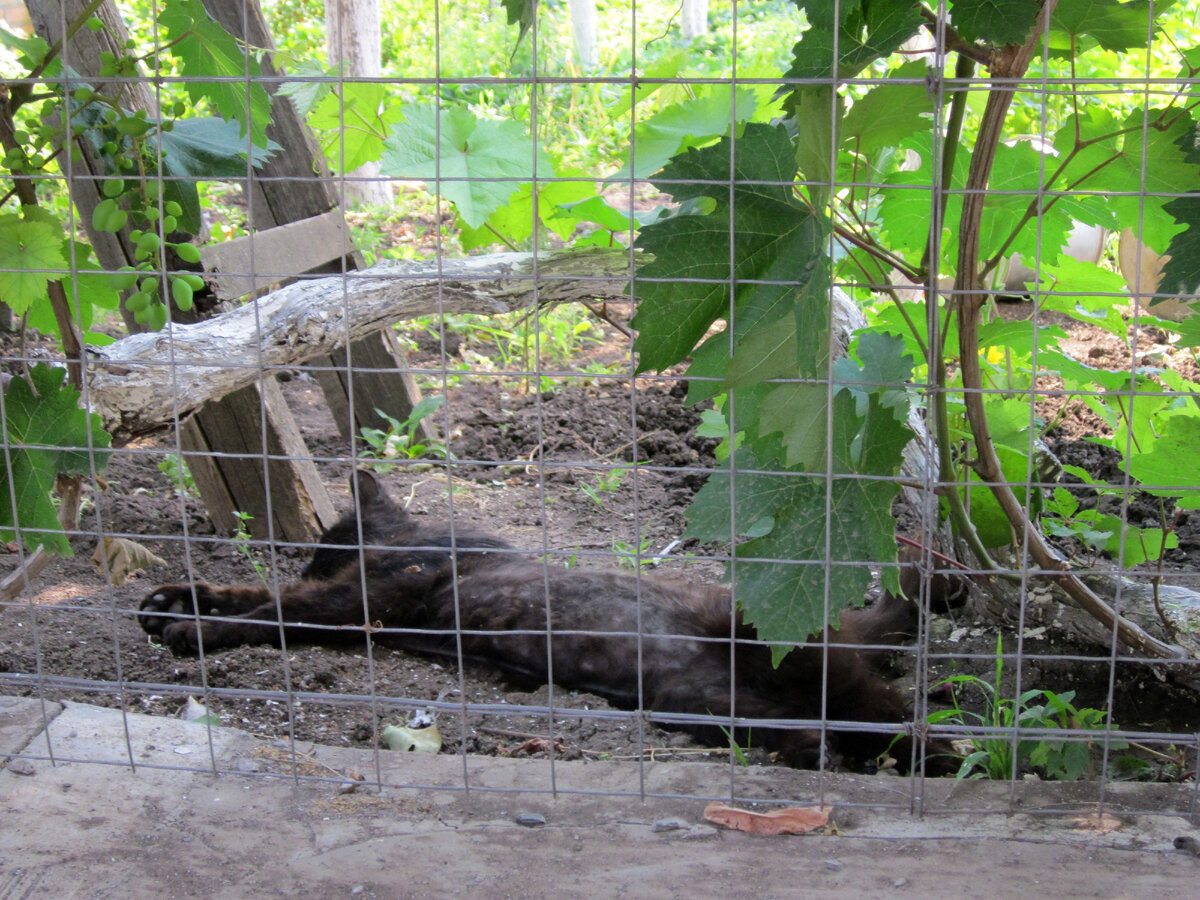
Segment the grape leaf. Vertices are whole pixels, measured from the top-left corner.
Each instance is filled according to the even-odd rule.
[[[919,134],[903,141],[901,147],[916,153],[921,161],[914,171],[900,171],[889,174],[878,192],[880,196],[879,216],[882,227],[894,247],[904,250],[915,259],[920,258],[929,240],[934,178],[932,170],[933,149],[931,135]],[[958,224],[961,216],[962,194],[952,193],[946,206],[943,222],[941,248],[943,260],[954,260],[957,252]],[[957,191],[964,185],[971,156],[969,149],[960,144],[955,160],[951,189]]]
[[[780,433],[786,449],[785,462],[788,466],[811,472],[824,470],[829,388],[825,383],[792,383],[776,384],[762,402],[759,429],[762,434]]]
[[[1112,196],[1109,201],[1120,223],[1140,223],[1139,236],[1147,246],[1160,253],[1165,251],[1174,235],[1181,230],[1173,218],[1164,208],[1175,196],[1197,183],[1197,166],[1187,160],[1184,147],[1192,148],[1195,135],[1195,124],[1189,116],[1177,115],[1144,133],[1142,111],[1134,111],[1123,124],[1131,131],[1125,136],[1120,162],[1125,182],[1135,184],[1132,196]],[[1105,190],[1112,191],[1106,172],[1103,177]],[[1165,111],[1149,110],[1152,121]]]
[[[352,172],[367,162],[378,160],[384,151],[386,134],[389,128],[401,121],[401,108],[388,103],[387,89],[383,84],[374,82],[350,82],[340,85],[340,90],[329,93],[319,101],[308,119],[309,126],[323,133],[322,148],[326,157],[337,171],[344,173]]]
[[[1148,452],[1135,452],[1124,463],[1126,471],[1141,484],[1146,492],[1159,497],[1195,497],[1200,480],[1200,418],[1194,415],[1176,415],[1168,418],[1161,434]]]
[[[850,604],[861,606],[873,577],[866,563],[896,561],[895,524],[889,512],[899,487],[888,482],[850,478],[834,478],[827,495],[825,483],[814,480],[795,484],[788,503],[779,510],[776,526],[769,535],[745,542],[737,547],[736,597],[748,620],[765,640],[800,644],[828,623],[836,625],[839,613]],[[773,663],[777,666],[791,647],[776,644],[771,648]],[[826,612],[826,576],[829,581],[829,604]],[[829,544],[825,532],[827,519],[830,527]]]
[[[1052,13],[1050,22],[1052,33],[1059,32],[1076,39],[1085,35],[1093,37],[1102,49],[1113,51],[1119,51],[1146,47],[1151,34],[1149,29],[1150,5],[1144,0],[1131,0],[1125,3],[1118,0],[1059,0]],[[1071,46],[1054,39],[1052,47]],[[956,26],[958,25],[957,3],[954,8]]]
[[[713,473],[697,493],[689,510],[685,536],[706,542],[713,541],[729,543],[736,537],[752,537],[769,532],[774,525],[774,512],[790,502],[796,478],[788,473],[770,471],[777,467],[771,462],[762,462],[748,447],[741,447],[731,457],[737,464],[731,471],[727,460],[726,467]]]
[[[15,215],[0,216],[0,296],[16,315],[22,315],[36,302],[47,296],[47,287],[50,281],[59,280],[68,269],[68,264],[62,253],[63,238],[61,233],[45,222],[24,220]]]
[[[1024,43],[1042,6],[1041,0],[952,0],[950,7],[953,24],[963,38],[972,41],[981,41],[1000,45]]]
[[[1167,252],[1170,258],[1164,267],[1158,288],[1159,292],[1166,294],[1176,293],[1191,297],[1200,285],[1200,197],[1179,197],[1170,201],[1162,208],[1185,228],[1171,239]],[[1150,300],[1151,310],[1155,304],[1168,298],[1159,297]]]
[[[1055,160],[1037,150],[1027,141],[1017,141],[1010,146],[1003,143],[998,145],[988,188],[981,225],[980,257],[987,260],[996,253],[1012,234],[1028,210],[1038,206],[1038,192],[1044,180],[1054,173]],[[1040,249],[1042,262],[1055,263],[1074,223],[1064,203],[1047,204],[1043,202],[1041,215],[1025,222],[1007,249],[1035,259]]]
[[[50,49],[50,45],[45,39],[36,35],[25,37],[15,34],[7,28],[0,27],[0,45],[7,47],[19,54],[18,62],[21,67],[27,69],[36,68],[46,57]]]
[[[66,375],[65,369],[37,365],[30,370],[31,382],[22,377],[12,378],[5,392],[5,438],[11,469],[11,482],[8,466],[0,466],[0,540],[13,540],[18,536],[13,519],[14,502],[21,538],[29,548],[44,547],[48,552],[72,556],[70,544],[59,523],[52,495],[57,474],[84,475],[105,470],[108,460],[109,435],[101,428],[99,415],[87,413],[79,408],[79,392],[63,383]]]
[[[507,11],[507,21],[509,25],[519,24],[519,34],[517,44],[519,45],[528,30],[532,26],[536,13],[536,0],[500,0]]]
[[[1127,286],[1122,276],[1093,262],[1080,262],[1063,255],[1056,264],[1042,264],[1041,269],[1043,294],[1038,297],[1040,310],[1062,312],[1082,322],[1104,328],[1124,341],[1128,335],[1128,324],[1116,307],[1128,303]],[[1041,349],[1047,349],[1050,345],[1042,342]],[[1045,335],[1044,325],[1038,334]]]
[[[465,226],[460,231],[460,241],[465,251],[498,243],[501,235],[512,244],[519,244],[532,237],[535,218],[533,185],[529,183],[520,186],[506,204],[491,214],[483,226],[477,229]],[[595,197],[594,183],[579,181],[557,181],[544,183],[539,181],[537,188],[537,219],[545,229],[565,239],[572,234],[579,220],[562,209],[584,198]]]
[[[300,117],[307,117],[319,102],[334,90],[335,82],[318,80],[326,76],[338,77],[340,66],[328,71],[319,63],[309,60],[300,60],[292,63],[289,74],[302,80],[285,82],[279,86],[277,94],[288,97]]]
[[[929,128],[933,109],[933,99],[924,81],[928,68],[923,61],[914,61],[900,66],[889,73],[888,80],[874,88],[858,99],[846,114],[839,133],[844,146],[868,156],[883,148],[897,146],[901,140]],[[890,84],[891,79],[919,79],[919,84]]]
[[[116,283],[122,279],[122,273],[102,271],[99,265],[91,258],[92,248],[81,242],[74,242],[74,276],[65,284],[67,300],[75,314],[76,322],[84,333],[85,342],[96,345],[113,340],[109,337],[89,331],[95,317],[95,309],[115,310],[119,307],[120,295]],[[27,325],[45,334],[59,334],[59,327],[50,303],[35,303],[28,311]],[[63,256],[69,258],[69,241],[63,241]]]
[[[223,119],[239,121],[243,137],[249,131],[253,144],[266,147],[266,128],[270,121],[271,99],[260,82],[261,70],[257,60],[244,54],[237,40],[208,15],[200,0],[174,0],[159,11],[158,20],[180,61],[184,89],[193,101],[209,100]],[[213,76],[234,77],[239,81],[205,81],[200,79]]]
[[[1106,194],[1107,204],[1119,223],[1140,223],[1140,235],[1144,243],[1156,252],[1163,253],[1180,227],[1163,208],[1184,186],[1196,182],[1196,165],[1187,161],[1185,147],[1191,147],[1194,127],[1189,117],[1180,115],[1168,118],[1165,110],[1151,109],[1148,114],[1157,127],[1151,127],[1143,141],[1144,112],[1135,110],[1121,123],[1102,110],[1090,109],[1077,116],[1070,116],[1055,136],[1054,145],[1061,157],[1061,172],[1047,188],[1054,191],[1093,192]],[[1104,222],[1080,216],[1081,207],[1072,207],[1072,214],[1084,221],[1111,227]]]
[[[795,306],[789,299],[822,267],[824,226],[810,208],[797,201],[791,190],[796,174],[792,144],[784,127],[751,123],[737,142],[734,169],[730,172],[731,139],[727,137],[712,146],[678,155],[652,183],[681,202],[709,196],[715,203],[711,215],[675,215],[642,228],[637,245],[654,258],[640,267],[636,286],[640,304],[632,325],[638,330],[639,371],[662,370],[687,356],[717,318],[730,315],[731,283],[737,284],[733,303],[753,320],[760,314],[748,310],[766,310],[777,321]]]
[[[183,210],[178,219],[178,229],[197,236],[203,229],[197,181],[223,178],[246,178],[250,168],[258,168],[281,148],[275,141],[267,139],[263,146],[248,146],[243,132],[237,124],[217,117],[201,117],[175,120],[171,131],[161,132],[163,184],[162,200],[178,202]]]
[[[707,90],[705,94],[669,106],[660,112],[639,120],[635,127],[631,147],[633,178],[645,179],[661,169],[674,156],[686,148],[702,146],[728,133],[731,126],[751,119],[756,112],[757,102],[753,90],[739,89],[734,103],[732,87],[720,85]],[[629,180],[631,163],[628,158],[621,169],[610,177],[610,181]]]
[[[458,214],[469,227],[478,228],[515,193],[522,182],[531,181],[534,175],[533,143],[526,128],[517,122],[478,118],[465,107],[441,109],[440,116],[433,104],[411,104],[403,108],[404,122],[393,126],[381,159],[382,172],[392,177],[426,180],[434,190],[455,204]],[[551,177],[554,173],[552,165],[539,148],[537,162],[538,177]]]
[[[891,504],[899,488],[894,482],[854,475],[896,475],[912,433],[907,426],[908,400],[904,386],[912,374],[912,360],[898,335],[863,335],[860,343],[870,360],[863,368],[846,358],[837,364],[838,379],[849,383],[834,395],[833,433],[827,442],[827,385],[790,383],[775,385],[762,404],[760,430],[783,429],[789,464],[799,458],[802,471],[778,471],[780,445],[751,433],[735,455],[736,470],[714,472],[688,509],[688,536],[729,542],[732,534],[753,539],[737,546],[736,584],[740,605],[763,639],[795,643],[818,631],[854,598],[861,598],[872,578],[864,562],[895,562],[896,554]],[[825,616],[826,480],[807,473],[829,471],[831,543],[827,554],[832,561],[859,564],[832,566],[829,618]],[[777,663],[788,648],[779,646],[772,652]],[[896,576],[893,570],[884,577],[893,588]],[[833,459],[827,464],[826,449],[832,449]]]
[[[836,36],[830,27],[821,27],[821,22],[832,25],[832,17],[824,14],[824,4],[809,0],[799,4],[809,12],[817,12],[821,20],[812,20],[816,25],[805,32],[793,50],[793,63],[784,77],[790,79],[827,79],[834,75],[836,58],[837,77],[846,78],[854,76],[873,61],[890,55],[920,28],[922,21],[918,5],[906,0],[874,0],[864,7],[861,3],[843,4],[840,27]]]

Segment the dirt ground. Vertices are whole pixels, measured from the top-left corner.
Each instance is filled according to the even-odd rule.
[[[95,540],[85,535],[74,542],[76,558],[56,560],[36,582],[32,607],[7,609],[0,617],[0,689],[7,693],[79,701],[168,716],[179,716],[189,695],[203,699],[219,721],[264,737],[360,748],[374,746],[384,725],[402,724],[414,709],[434,709],[447,751],[545,756],[552,732],[558,759],[727,759],[727,750],[699,747],[685,735],[654,728],[629,715],[573,717],[569,710],[608,710],[601,698],[555,689],[553,721],[522,708],[547,706],[550,688],[519,689],[488,668],[414,656],[377,645],[352,650],[293,644],[285,655],[270,646],[242,647],[199,659],[177,657],[146,639],[134,619],[138,601],[157,584],[194,578],[219,583],[295,578],[306,562],[305,548],[252,544],[216,534],[196,496],[179,496],[159,466],[171,448],[165,441],[142,441],[114,453],[105,477],[108,490],[90,495],[82,527],[133,537],[166,562],[110,588],[89,560]],[[435,417],[454,457],[449,483],[443,463],[398,464],[379,477],[417,517],[447,518],[496,532],[556,565],[611,566],[668,553],[661,566],[707,582],[720,579],[721,566],[704,555],[712,550],[683,540],[684,510],[712,464],[715,441],[694,435],[700,413],[683,405],[684,384],[670,379],[629,379],[625,337],[607,325],[607,339],[573,361],[576,369],[540,392],[525,390],[520,380],[479,371],[486,359],[470,346],[449,342],[453,361],[474,367],[475,374],[453,374],[447,405]],[[1112,717],[1122,728],[1180,735],[1183,742],[1200,729],[1200,705],[1193,694],[1157,678],[1143,667],[1128,666],[1113,685]],[[1110,665],[1094,651],[1035,634],[1025,642],[1024,685],[1077,691],[1076,706],[1108,707]],[[340,504],[349,505],[350,446],[338,434],[315,381],[298,371],[283,386],[323,479]],[[952,616],[934,623],[932,681],[955,672],[991,673],[996,645],[995,628]],[[1071,408],[1050,434],[1050,446],[1063,460],[1119,480],[1115,462],[1081,436],[1096,423],[1087,409]],[[1091,365],[1129,366],[1128,348],[1100,332],[1074,329],[1071,336]],[[1200,515],[1179,522],[1180,549],[1169,554],[1168,565],[1178,573],[1200,572]],[[413,330],[414,364],[434,366],[438,356],[428,334]],[[890,672],[903,683],[912,683],[916,651],[896,654]],[[1154,770],[1165,779],[1184,775],[1175,755]],[[0,547],[0,572],[17,565],[13,548]],[[488,710],[465,713],[467,704]]]

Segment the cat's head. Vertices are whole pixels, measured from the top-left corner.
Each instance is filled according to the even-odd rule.
[[[321,535],[311,561],[302,572],[302,578],[319,580],[329,578],[350,563],[359,560],[359,547],[391,543],[398,531],[411,526],[407,513],[390,499],[373,474],[365,470],[358,470],[351,474],[350,489],[355,501],[336,523]]]

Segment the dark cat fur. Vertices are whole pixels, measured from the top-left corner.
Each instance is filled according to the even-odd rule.
[[[625,572],[557,568],[520,556],[502,539],[418,523],[388,498],[370,474],[357,473],[361,518],[351,511],[324,535],[301,581],[282,587],[279,599],[288,638],[323,642],[363,638],[363,582],[375,639],[422,653],[456,655],[456,604],[463,656],[497,665],[513,677],[541,684],[548,680],[545,597],[549,592],[554,683],[594,693],[622,708],[726,716],[730,714],[730,595],[726,589]],[[839,630],[827,630],[828,653],[812,643],[792,650],[777,669],[770,665],[770,649],[755,642],[754,629],[737,619],[735,714],[747,718],[828,720],[899,724],[911,716],[907,702],[877,674],[863,645],[894,643],[911,633],[917,621],[914,603],[887,593],[873,607],[842,612]],[[196,653],[202,637],[206,653],[243,644],[280,643],[276,598],[264,587],[196,584],[160,586],[141,603],[140,624],[177,653]],[[824,745],[819,728],[753,727],[753,740],[797,768],[836,764],[840,754],[867,762],[888,749],[893,735],[830,728]],[[952,771],[948,746],[927,746],[927,770]],[[727,740],[718,726],[686,727],[707,743],[722,744]],[[200,613],[237,617],[247,621],[205,621],[198,627],[192,615],[193,589]],[[913,751],[908,739],[900,739],[891,751],[905,768]],[[827,659],[826,702],[822,710],[823,661]],[[640,687],[637,633],[642,633]],[[912,582],[916,572],[905,568],[901,577]]]

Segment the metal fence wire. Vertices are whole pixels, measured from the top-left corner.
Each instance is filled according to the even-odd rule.
[[[747,797],[756,766],[794,764],[811,771],[782,802],[893,807],[927,813],[1009,813],[1025,779],[1076,781],[1062,803],[1121,807],[1121,780],[1162,781],[1152,814],[1194,813],[1199,739],[1193,472],[1197,374],[1187,266],[1168,268],[1186,244],[1195,179],[1195,10],[1140,7],[1110,33],[1031,13],[1028,38],[928,3],[894,35],[857,3],[573,3],[525,9],[476,0],[387,3],[356,31],[349,0],[342,10],[345,53],[329,51],[323,5],[310,2],[31,3],[31,21],[56,63],[41,65],[24,37],[6,41],[5,206],[0,213],[0,275],[14,325],[3,334],[0,691],[40,702],[46,732],[8,758],[416,786],[393,756],[415,745],[458,760],[430,789],[500,791],[472,771],[479,754],[530,757],[524,791],[680,796],[645,773],[698,764],[724,768],[727,800]],[[50,727],[61,704],[94,704],[122,717],[123,747],[96,746]],[[188,718],[197,738],[173,756],[150,752],[153,715]],[[87,349],[73,357],[49,309],[59,285]],[[316,745],[375,750],[370,772],[325,765]],[[1005,783],[985,801],[957,802],[954,774]],[[16,161],[68,108],[75,138],[47,133],[39,166]],[[228,727],[262,739],[254,759],[223,754]],[[625,789],[592,788],[586,766],[622,766]],[[95,274],[122,270],[124,321]],[[359,59],[350,39],[370,42],[382,24],[382,60]],[[958,255],[973,245],[981,278],[959,275]],[[51,246],[33,253],[28,221]]]

